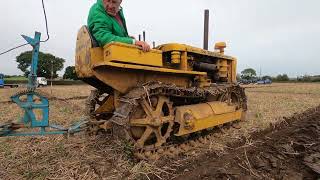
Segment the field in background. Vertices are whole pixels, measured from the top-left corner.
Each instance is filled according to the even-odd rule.
[[[158,176],[165,178],[175,176],[175,170],[191,157],[195,157],[204,151],[209,151],[223,154],[225,149],[228,148],[227,144],[231,142],[237,141],[244,136],[248,139],[248,143],[250,143],[250,134],[268,127],[273,124],[283,121],[283,117],[304,111],[309,108],[314,107],[320,104],[320,83],[308,84],[275,83],[275,84],[264,86],[248,85],[246,91],[248,98],[248,107],[247,120],[239,123],[240,129],[233,128],[224,130],[218,133],[216,139],[212,141],[211,146],[204,149],[200,149],[189,153],[179,159],[169,160],[170,164],[161,165],[144,162],[135,163],[129,158],[131,157],[120,142],[111,139],[107,136],[97,137],[88,137],[81,134],[71,137],[67,139],[61,136],[39,137],[5,138],[0,139],[0,179],[37,178],[85,179],[96,178],[116,179],[123,178],[157,177]],[[50,118],[51,122],[68,126],[73,122],[77,121],[83,114],[85,97],[90,94],[91,86],[81,85],[78,86],[57,86],[52,89],[52,95],[66,100],[67,101],[55,100],[50,101]],[[21,110],[14,104],[8,102],[10,96],[21,89],[0,89],[0,123],[16,119],[21,116]],[[46,93],[51,95],[51,88],[39,88]]]
[[[5,81],[26,81],[29,80],[25,77],[21,76],[15,76],[17,77],[4,78]]]

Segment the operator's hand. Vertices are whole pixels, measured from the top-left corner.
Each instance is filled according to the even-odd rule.
[[[146,52],[150,51],[150,45],[147,43],[143,41],[137,41],[136,40],[135,45],[142,47],[142,49],[145,53]]]

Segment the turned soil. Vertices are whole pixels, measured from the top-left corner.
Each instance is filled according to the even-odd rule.
[[[230,151],[226,152],[224,156],[219,156],[213,153],[207,153],[191,161],[185,166],[180,168],[180,175],[176,179],[265,179],[316,179],[320,178],[320,106],[309,110],[301,114],[297,114],[290,118],[285,118],[285,120],[277,125],[263,131],[256,133],[251,136],[252,140],[244,140],[242,143],[230,145]]]

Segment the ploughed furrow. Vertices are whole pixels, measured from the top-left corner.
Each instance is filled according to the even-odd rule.
[[[320,106],[310,109],[301,114],[297,114],[288,118],[284,118],[284,121],[263,131],[252,134],[252,144],[248,145],[243,143],[239,143],[232,145],[232,149],[225,153],[225,155],[219,157],[213,153],[205,154],[191,161],[179,169],[180,175],[177,179],[265,179],[320,179]]]

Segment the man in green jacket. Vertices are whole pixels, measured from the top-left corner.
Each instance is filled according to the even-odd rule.
[[[121,6],[122,0],[97,0],[97,2],[91,7],[88,18],[88,25],[90,33],[94,36],[100,46],[102,47],[107,44],[113,42],[119,42],[129,44],[133,44],[141,47],[145,51],[150,51],[150,46],[146,42],[135,40],[135,38],[128,35],[126,23]]]

